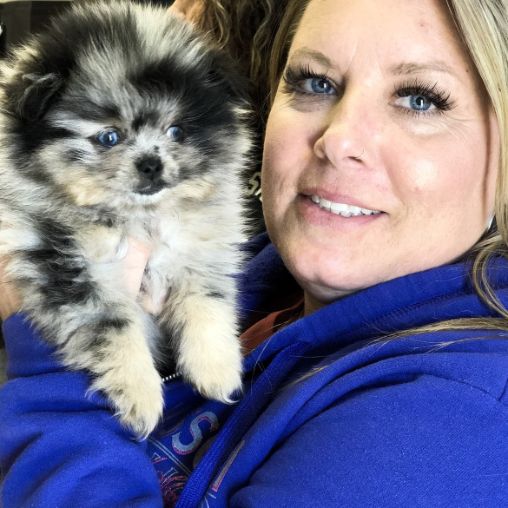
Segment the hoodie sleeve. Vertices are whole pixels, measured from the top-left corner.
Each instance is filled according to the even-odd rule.
[[[8,381],[0,390],[0,461],[2,481],[0,492],[0,505],[5,508],[34,507],[147,507],[162,507],[162,498],[156,473],[146,452],[146,443],[137,441],[118,422],[104,398],[99,393],[88,394],[89,380],[85,373],[65,371],[53,357],[53,352],[20,313],[5,321],[3,328],[8,358]]]
[[[233,495],[228,506],[239,508],[266,506],[297,507],[313,506],[328,507],[342,506],[353,507],[376,506],[402,507],[457,506],[508,506],[508,408],[502,399],[464,382],[427,375],[422,375],[403,383],[367,387],[332,405],[294,431],[253,474],[248,483]]]

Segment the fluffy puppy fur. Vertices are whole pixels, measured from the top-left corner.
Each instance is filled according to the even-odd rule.
[[[237,335],[235,276],[242,258],[237,247],[244,240],[240,174],[247,162],[250,140],[241,88],[222,55],[178,17],[170,16],[165,10],[123,2],[89,2],[76,7],[54,21],[49,30],[15,52],[2,70],[0,130],[0,253],[8,257],[8,272],[22,292],[23,309],[57,350],[67,368],[88,370],[92,376],[92,389],[104,391],[123,423],[140,435],[147,435],[155,426],[163,410],[162,383],[156,367],[170,349],[179,372],[204,395],[227,402],[241,385],[241,353]],[[121,275],[109,261],[124,254],[127,236],[147,242],[153,248],[142,284],[143,305],[126,295]]]

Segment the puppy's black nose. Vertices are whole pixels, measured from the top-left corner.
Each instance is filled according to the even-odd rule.
[[[140,159],[136,162],[136,167],[139,173],[144,179],[154,182],[160,179],[162,175],[163,167],[162,161],[159,157],[153,156],[147,156]]]

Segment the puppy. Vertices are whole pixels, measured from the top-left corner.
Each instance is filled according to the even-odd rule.
[[[244,239],[241,173],[247,164],[251,139],[241,85],[222,55],[184,21],[160,9],[122,2],[80,4],[55,20],[48,30],[14,53],[2,70],[0,130],[0,252],[8,261],[8,272],[21,292],[23,308],[70,369],[87,369],[92,377],[91,390],[100,390],[108,397],[121,421],[138,435],[146,436],[156,425],[163,408],[162,383],[157,368],[173,356],[177,371],[204,396],[228,402],[241,385],[241,351],[237,336],[235,279],[241,264],[239,245]],[[125,293],[122,277],[108,261],[125,254],[127,237],[139,240],[151,246],[151,255],[143,277],[141,296],[136,302]]]

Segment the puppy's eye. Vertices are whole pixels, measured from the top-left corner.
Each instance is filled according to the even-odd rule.
[[[171,140],[177,142],[182,142],[184,139],[184,132],[183,130],[180,126],[176,125],[172,125],[174,126],[170,126],[166,132],[166,134],[170,139]]]
[[[100,144],[106,147],[112,147],[118,144],[121,140],[120,134],[117,130],[113,129],[107,129],[102,131],[97,134],[96,139]]]

